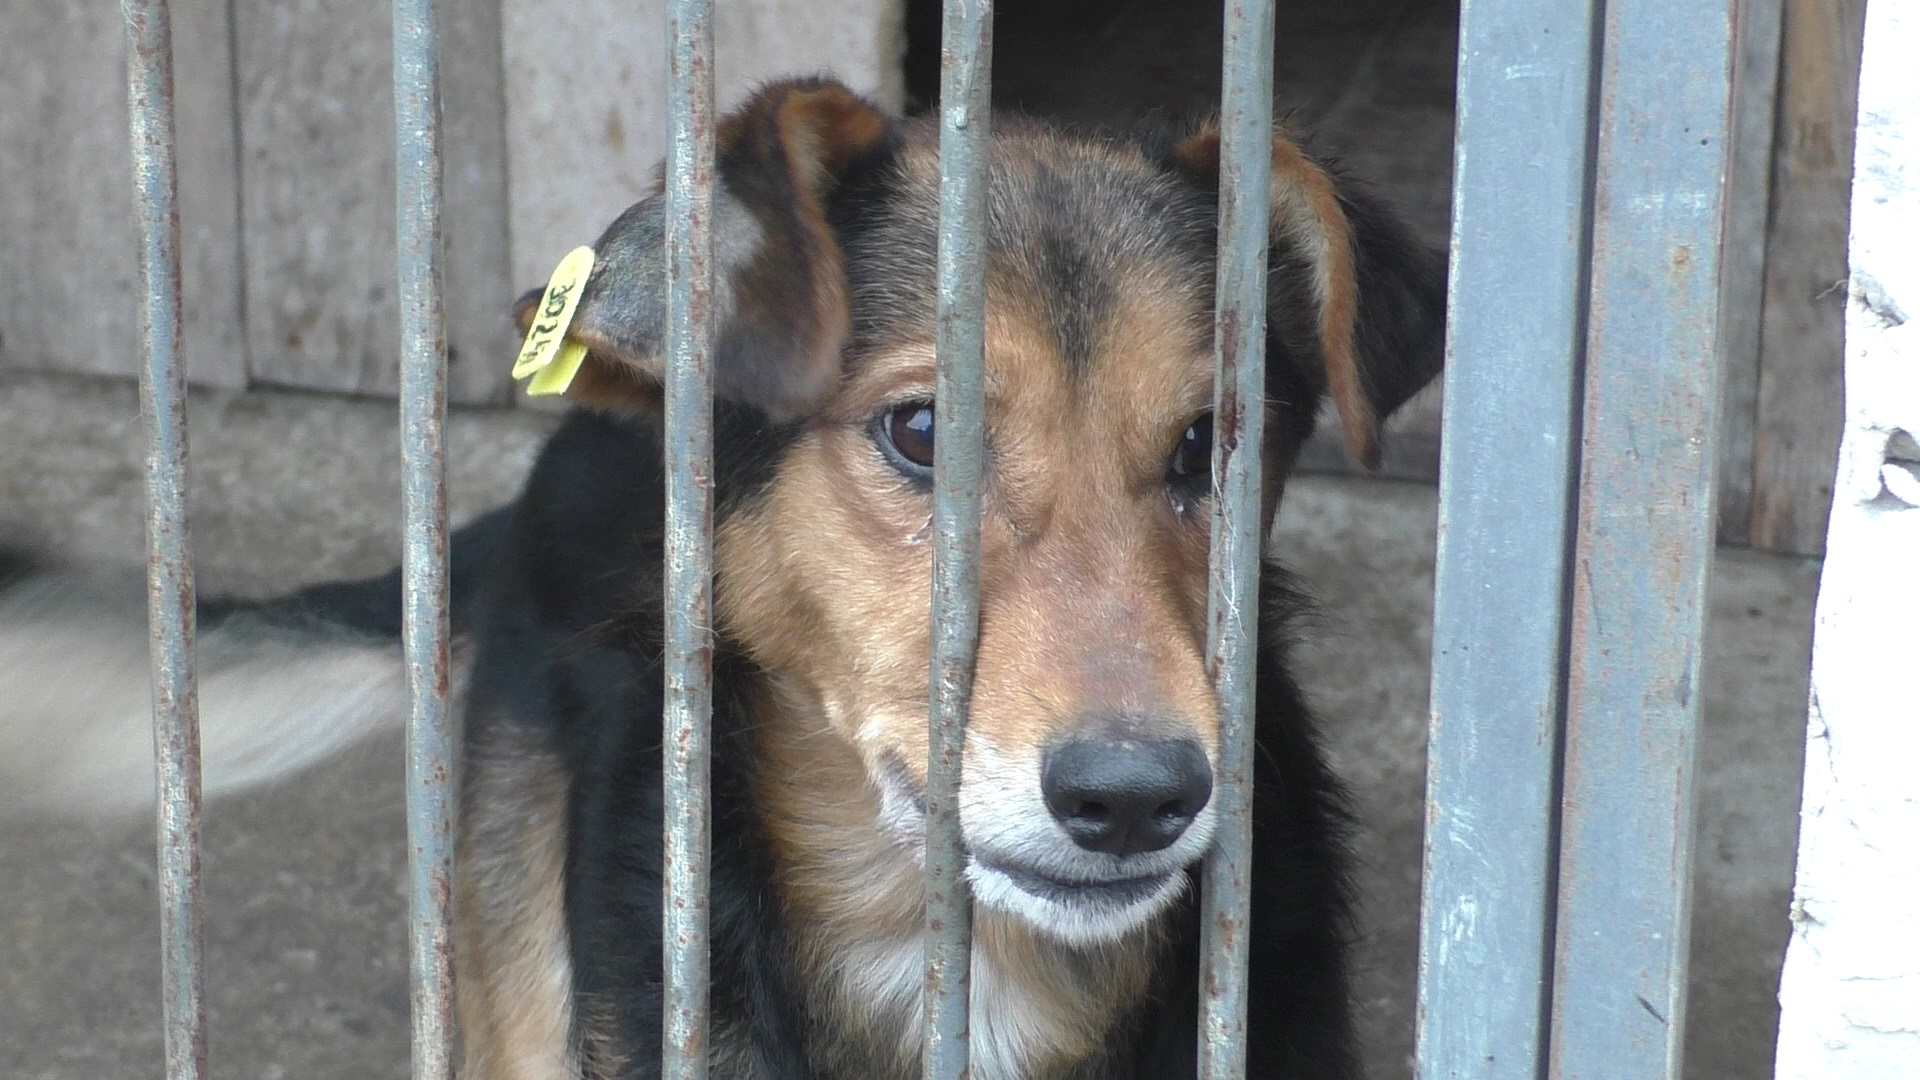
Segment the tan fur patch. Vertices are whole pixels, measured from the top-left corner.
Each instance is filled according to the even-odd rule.
[[[1165,466],[1184,429],[1211,405],[1211,361],[1185,302],[1162,281],[1132,277],[1090,371],[1076,385],[1029,312],[1014,299],[990,304],[988,389],[994,460],[983,525],[982,621],[972,729],[1010,753],[1033,753],[1083,719],[1115,714],[1164,717],[1172,735],[1189,735],[1213,750],[1215,705],[1202,662],[1208,522],[1169,503]],[[867,358],[817,422],[788,451],[762,504],[723,523],[715,544],[724,575],[717,599],[722,622],[771,670],[800,673],[835,732],[863,747],[872,766],[890,749],[919,776],[926,751],[924,720],[931,540],[926,497],[882,460],[861,420],[893,402],[932,397],[931,351],[919,347]]]
[[[1341,418],[1350,454],[1369,469],[1378,467],[1377,423],[1361,377],[1354,338],[1358,311],[1358,283],[1350,229],[1330,177],[1285,137],[1277,134],[1273,141],[1271,197],[1276,221],[1299,246],[1315,255],[1315,293],[1321,309],[1320,320],[1329,391]]]
[[[475,730],[462,777],[456,932],[457,993],[464,1047],[463,1080],[582,1080],[570,1054],[571,973],[564,913],[565,777],[561,766],[545,751],[483,722]]]

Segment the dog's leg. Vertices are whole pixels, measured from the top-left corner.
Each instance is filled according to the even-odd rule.
[[[472,716],[460,802],[456,936],[457,992],[464,1048],[463,1080],[581,1080],[569,1043],[572,1023],[571,974],[564,909],[566,779],[562,765],[535,741],[486,716]]]

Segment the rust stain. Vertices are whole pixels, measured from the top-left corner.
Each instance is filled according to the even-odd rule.
[[[1223,951],[1230,954],[1235,950],[1238,933],[1238,921],[1230,915],[1223,912],[1217,920],[1220,938],[1220,944]]]

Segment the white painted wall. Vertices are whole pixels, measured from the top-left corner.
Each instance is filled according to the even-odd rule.
[[[1791,938],[1782,980],[1777,1072],[1780,1080],[1903,1080],[1920,1077],[1920,443],[1920,217],[1920,80],[1912,58],[1920,54],[1920,6],[1909,0],[1869,0],[1855,161],[1845,373],[1846,422],[1817,609],[1801,838]]]

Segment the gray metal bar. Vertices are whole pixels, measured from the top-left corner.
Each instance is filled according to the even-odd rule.
[[[711,366],[713,336],[712,191],[716,156],[713,71],[714,41],[711,0],[672,0],[668,9],[669,60],[666,219],[668,314],[665,396],[667,505],[666,510],[665,779],[664,1080],[702,1080],[706,1077],[710,994],[709,938],[711,674],[712,670],[712,411]]]
[[[936,357],[936,456],[934,470],[932,624],[926,836],[926,966],[923,1077],[927,1080],[961,1080],[968,1075],[972,896],[965,877],[967,858],[959,815],[959,791],[977,642],[981,485],[985,452],[984,381],[987,221],[991,136],[991,0],[946,0],[943,13],[940,154],[941,170]]]
[[[147,434],[146,477],[149,552],[148,597],[156,761],[157,850],[166,1064],[168,1080],[199,1080],[207,1070],[200,865],[201,768],[196,682],[193,667],[196,595],[190,544],[186,378],[181,356],[181,259],[170,11],[165,0],[124,0],[128,54],[129,116],[139,254],[142,411]]]
[[[1261,453],[1264,438],[1266,290],[1270,220],[1274,15],[1273,0],[1236,0],[1225,7],[1220,170],[1220,235],[1215,325],[1215,432],[1213,472],[1216,479],[1211,532],[1207,658],[1221,708],[1221,746],[1213,794],[1220,825],[1202,877],[1202,954],[1199,1074],[1202,1080],[1229,1080],[1245,1076],[1248,952],[1252,841],[1251,814],[1260,570],[1263,539]]]
[[[406,785],[409,842],[410,976],[413,1076],[421,1080],[452,1080],[453,987],[451,920],[453,867],[451,803],[452,737],[448,705],[450,672],[446,477],[443,433],[446,409],[446,358],[442,250],[442,152],[436,0],[393,0],[391,12],[396,139],[396,264],[400,321],[400,421],[403,456],[403,644],[411,703],[407,726]]]
[[[1705,589],[1713,545],[1716,458],[1712,450],[1720,404],[1717,293],[1723,242],[1734,30],[1732,2],[1675,5],[1661,0],[1607,0],[1599,102],[1584,426],[1570,644],[1565,782],[1550,1075],[1559,1080],[1635,1080],[1679,1076],[1689,922],[1694,756]]]
[[[1541,5],[1532,0],[1466,0],[1461,22],[1448,338],[1441,461],[1416,1060],[1420,1079],[1537,1080],[1544,1066],[1548,1020],[1565,649],[1584,324],[1597,21],[1595,2]]]

